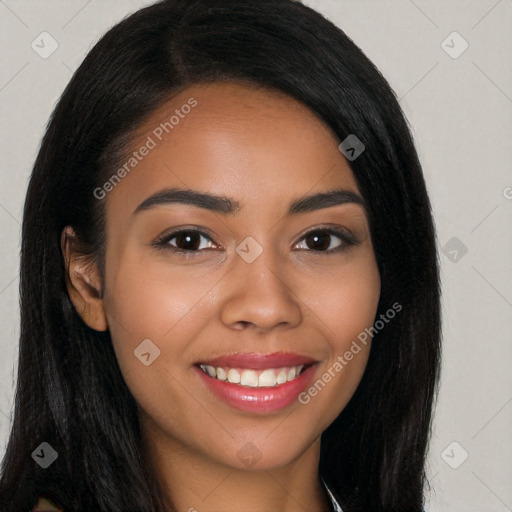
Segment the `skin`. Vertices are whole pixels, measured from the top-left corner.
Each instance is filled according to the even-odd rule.
[[[352,202],[294,215],[286,215],[290,203],[299,197],[340,187],[360,195],[353,173],[338,147],[339,141],[328,127],[303,105],[288,96],[238,83],[217,83],[191,86],[153,113],[138,130],[130,151],[137,150],[158,125],[192,97],[199,102],[102,201],[106,201],[106,252],[104,280],[94,264],[83,260],[63,238],[63,252],[69,267],[68,290],[85,323],[97,330],[109,329],[123,376],[139,407],[144,444],[175,511],[219,512],[244,511],[319,512],[331,509],[318,476],[320,436],[349,402],[365,370],[371,343],[367,344],[306,406],[296,401],[283,410],[269,414],[254,414],[234,409],[210,393],[194,370],[195,362],[234,352],[295,352],[318,360],[312,383],[321,377],[348,349],[359,333],[373,325],[380,294],[380,279],[364,207]],[[241,207],[237,215],[226,215],[182,203],[157,205],[135,214],[136,207],[155,192],[174,186],[236,198]],[[198,227],[210,237],[196,239],[198,250],[188,257],[152,245],[161,234],[184,227]],[[345,228],[359,240],[357,245],[346,245],[343,251],[330,253],[317,249],[314,240],[307,242],[306,233],[321,227]],[[236,253],[235,248],[249,235],[264,249],[261,255],[249,264]],[[162,353],[147,367],[133,353],[144,339],[150,339]],[[242,461],[237,452],[250,441],[262,455],[251,468]],[[324,246],[332,250],[345,242],[332,234]],[[166,246],[179,243],[175,237]]]

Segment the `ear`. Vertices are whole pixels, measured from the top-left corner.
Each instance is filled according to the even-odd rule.
[[[92,261],[90,257],[84,255],[78,250],[79,246],[79,241],[76,234],[71,226],[66,226],[61,233],[61,248],[64,259],[66,274],[66,282],[67,288],[70,298],[79,314],[85,323],[90,327],[98,331],[104,331],[108,329],[108,325],[102,297],[102,285],[100,273],[97,264]]]

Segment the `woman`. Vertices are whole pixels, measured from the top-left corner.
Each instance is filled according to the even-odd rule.
[[[308,7],[290,0],[166,0],[136,12],[109,31],[91,51],[73,77],[54,112],[35,164],[26,200],[22,235],[20,356],[14,420],[0,479],[0,504],[5,511],[30,510],[43,494],[65,511],[327,511],[423,511],[426,454],[440,355],[439,276],[432,214],[421,169],[408,127],[393,91],[375,67],[339,28]]]

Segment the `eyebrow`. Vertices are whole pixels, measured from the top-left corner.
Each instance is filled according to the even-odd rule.
[[[158,206],[176,203],[191,205],[226,215],[235,215],[240,211],[241,207],[240,203],[234,199],[226,196],[215,195],[190,189],[170,188],[159,191],[143,201],[134,211],[133,215],[152,208]],[[366,209],[366,204],[363,198],[357,193],[343,189],[335,189],[318,193],[298,198],[289,205],[287,215],[299,214],[348,203],[358,204]]]

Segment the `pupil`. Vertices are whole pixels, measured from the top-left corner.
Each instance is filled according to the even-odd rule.
[[[197,249],[197,247],[198,235],[194,234],[179,234],[176,241],[178,246],[180,246],[180,242],[184,242],[186,250],[187,249]],[[190,243],[191,239],[193,241],[194,239],[195,238],[196,243]]]
[[[307,237],[314,240],[314,244],[316,244],[316,248],[322,250],[326,250],[329,246],[329,234],[317,234],[313,235],[310,235],[310,237]],[[320,243],[320,247],[317,243],[319,239],[321,241],[323,240],[324,244]]]

